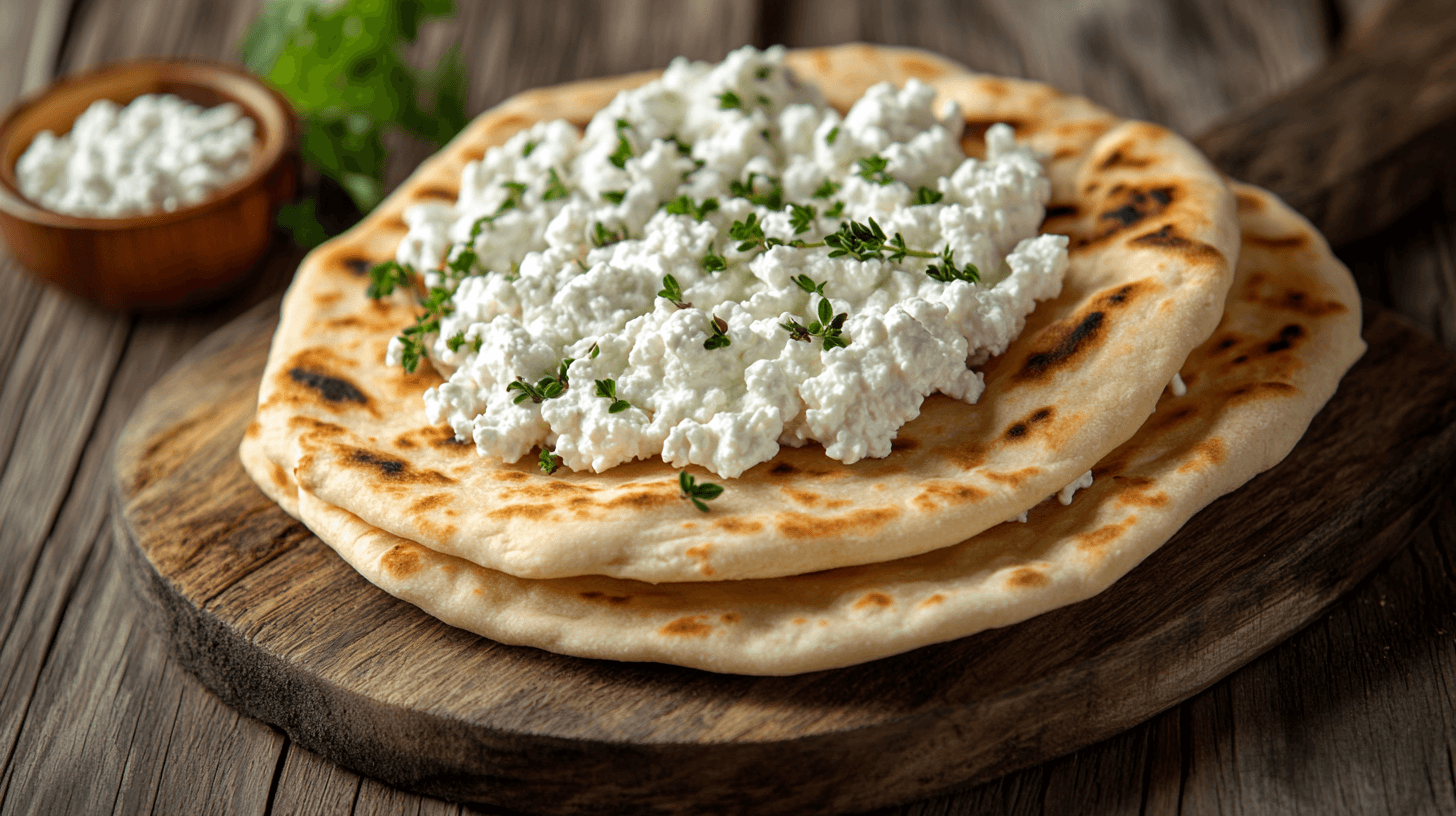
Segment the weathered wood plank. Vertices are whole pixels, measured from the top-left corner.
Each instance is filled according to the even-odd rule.
[[[1016,0],[981,0],[959,4],[924,2],[809,0],[792,5],[779,19],[782,35],[777,38],[791,45],[824,45],[851,39],[928,48],[980,70],[1041,80],[1067,91],[1081,93],[1126,117],[1153,119],[1189,133],[1199,130],[1236,105],[1251,104],[1313,72],[1330,53],[1316,0],[1277,4],[1245,0],[1228,4],[1208,0],[1180,3],[1129,2],[1023,3]]]
[[[1387,226],[1456,179],[1456,166],[1448,150],[1456,134],[1456,65],[1449,56],[1456,51],[1456,19],[1445,0],[1395,0],[1379,19],[1370,33],[1359,38],[1319,75],[1255,110],[1245,110],[1206,133],[1198,142],[1220,168],[1240,179],[1272,189],[1310,219],[1336,244],[1369,235]]]

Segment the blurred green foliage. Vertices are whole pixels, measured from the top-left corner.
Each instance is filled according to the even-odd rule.
[[[404,60],[404,50],[417,39],[421,22],[428,19],[454,15],[453,0],[270,0],[245,36],[241,52],[246,66],[290,98],[302,120],[301,154],[304,161],[338,184],[362,214],[374,208],[384,196],[383,177],[387,155],[382,135],[390,129],[401,129],[443,145],[466,125],[466,79],[463,60],[456,46],[447,51],[433,68],[420,72]],[[329,232],[319,223],[316,200],[307,197],[281,211],[279,224],[291,230],[296,242],[309,247],[322,241]]]

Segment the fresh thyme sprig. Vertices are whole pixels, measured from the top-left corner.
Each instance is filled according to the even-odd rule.
[[[952,249],[947,244],[940,256],[941,264],[932,264],[927,267],[926,274],[934,280],[948,283],[955,280],[960,280],[970,282],[980,282],[979,270],[973,263],[967,262],[963,268],[958,269],[954,261]]]
[[[716,254],[710,247],[707,253],[701,261],[701,266],[705,273],[711,274],[717,272],[727,270],[727,263],[724,257]]]
[[[594,230],[592,238],[592,242],[595,247],[599,248],[611,245],[625,240],[626,236],[626,230],[615,231],[606,229],[602,223],[599,221],[594,223]]]
[[[736,109],[744,109],[741,99],[737,93],[731,90],[727,90],[718,95],[719,104],[719,108],[723,110]]]
[[[624,169],[626,161],[634,156],[631,144],[623,131],[631,128],[630,123],[623,119],[617,119],[616,124],[618,142],[615,150],[609,157],[609,161],[620,169]]]
[[[723,491],[722,486],[712,483],[698,483],[693,476],[685,471],[681,471],[679,477],[680,488],[683,498],[690,500],[695,507],[706,514],[710,509],[706,503],[720,496]]]
[[[778,325],[788,332],[792,340],[809,343],[813,337],[821,337],[823,350],[846,347],[850,342],[842,336],[842,328],[848,317],[847,313],[834,314],[832,306],[827,299],[821,296],[817,309],[818,320],[804,326],[794,319]]]
[[[840,132],[840,126],[834,126],[826,135],[825,143],[832,145],[835,143]]]
[[[926,205],[939,203],[943,198],[943,193],[937,190],[922,186],[918,188],[914,205]]]
[[[729,191],[731,195],[747,199],[752,204],[776,211],[784,209],[785,204],[782,183],[780,179],[768,175],[755,172],[750,172],[746,181],[731,181],[729,185]],[[769,190],[765,193],[756,192],[756,178],[762,178],[769,184]]]
[[[545,474],[550,475],[554,473],[560,466],[562,458],[543,446],[538,459],[538,466]]]
[[[620,190],[616,191],[603,191],[601,194],[603,199],[617,205],[621,204],[626,194],[627,190]]]
[[[829,257],[833,258],[849,255],[859,260],[885,259],[887,252],[889,261],[901,263],[906,257],[937,258],[936,253],[908,248],[902,235],[898,231],[893,239],[889,239],[874,219],[870,217],[868,224],[852,221],[842,223],[839,231],[825,238],[824,244],[832,248]]]
[[[714,316],[709,322],[710,335],[704,342],[704,348],[710,350],[731,346],[731,338],[727,335],[728,323],[720,317]]]
[[[840,218],[843,214],[845,204],[841,201],[834,201],[832,205],[825,211],[824,216],[828,218]]]
[[[683,194],[677,198],[667,202],[662,207],[668,214],[689,215],[699,222],[703,221],[706,216],[720,207],[717,198],[709,198],[699,203],[695,202],[689,195]]]
[[[456,352],[467,343],[463,329],[447,339],[446,344],[451,352]],[[483,344],[483,339],[478,336],[469,341],[473,352],[479,352]]]
[[[408,288],[413,285],[414,270],[410,267],[401,264],[394,260],[388,260],[372,267],[369,272],[370,282],[366,294],[370,299],[377,300],[392,294],[397,287]]]
[[[528,141],[523,145],[522,152],[522,158],[529,157],[539,144],[537,141]]]
[[[616,387],[614,379],[607,379],[603,380],[595,380],[596,396],[612,401],[607,411],[612,414],[619,413],[631,407],[630,403],[617,397],[616,392]]]
[[[574,358],[565,358],[559,365],[557,374],[548,374],[533,385],[520,376],[506,386],[507,393],[514,391],[518,393],[514,400],[515,405],[529,399],[536,403],[560,397],[570,387],[567,371]]]
[[[542,196],[542,201],[549,201],[561,199],[569,196],[570,190],[564,184],[558,175],[555,168],[548,169],[548,185]]]
[[[684,309],[689,308],[692,304],[685,301],[679,282],[670,274],[663,277],[663,287],[656,296],[666,299],[680,309]]]
[[[808,231],[812,228],[817,217],[817,210],[811,205],[802,205],[791,203],[788,206],[791,212],[791,225],[794,230],[794,234],[798,235]]]
[[[881,185],[888,185],[896,181],[887,171],[888,160],[884,157],[875,155],[857,161],[859,175],[863,178]]]
[[[826,177],[819,187],[815,191],[811,197],[816,198],[829,198],[834,195],[841,189],[842,185]]]
[[[802,274],[791,278],[792,281],[802,290],[810,294],[819,294],[822,298],[824,295],[824,288],[827,282],[814,282],[808,275]]]

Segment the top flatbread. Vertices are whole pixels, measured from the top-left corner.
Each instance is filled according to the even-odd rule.
[[[903,427],[891,457],[845,465],[827,458],[817,446],[790,450],[730,481],[705,515],[680,498],[676,472],[656,459],[622,465],[607,472],[540,474],[531,456],[511,466],[485,460],[423,417],[421,393],[441,379],[425,364],[415,376],[384,365],[386,342],[412,321],[413,308],[403,298],[377,303],[366,300],[364,271],[389,256],[406,231],[401,212],[416,201],[454,200],[462,166],[534,121],[558,117],[582,124],[616,92],[652,78],[639,75],[567,85],[517,96],[481,116],[353,230],[310,253],[287,297],[260,390],[255,432],[265,457],[321,502],[353,513],[369,525],[483,566],[530,578],[601,574],[651,582],[770,577],[898,558],[947,546],[1017,515],[1076,478],[1138,429],[1191,349],[1209,335],[1220,316],[1239,246],[1233,198],[1208,162],[1180,137],[1152,124],[1121,122],[1092,105],[1035,83],[979,77],[920,51],[849,46],[794,53],[789,62],[836,104],[846,105],[873,80],[923,78],[960,103],[968,121],[966,148],[976,154],[986,126],[1003,120],[1049,158],[1054,194],[1048,225],[1071,236],[1071,262],[1061,296],[1037,307],[1020,339],[984,369],[988,388],[974,407],[939,396],[926,400],[920,417]]]
[[[786,578],[652,585],[597,576],[536,581],[488,570],[372,527],[354,516],[282,481],[264,489],[318,533],[371,582],[449,623],[503,642],[587,657],[654,661],[743,674],[789,674],[849,665],[1016,622],[1097,594],[1167,541],[1195,512],[1285,457],[1362,350],[1358,293],[1351,278],[1311,226],[1268,192],[1235,184],[1244,233],[1239,271],[1223,318],[1214,334],[1189,356],[1181,372],[1189,388],[1182,398],[1166,392],[1145,426],[1095,466],[1096,482],[1066,507],[1051,499],[1030,510],[1028,523],[1007,522],[959,544],[906,559]],[[265,469],[258,443],[245,441],[243,455],[250,468]]]

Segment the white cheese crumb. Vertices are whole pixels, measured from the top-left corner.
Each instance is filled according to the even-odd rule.
[[[1169,385],[1174,397],[1183,397],[1187,392],[1187,388],[1179,373],[1175,373]]]
[[[1064,487],[1057,495],[1058,500],[1062,505],[1066,506],[1070,505],[1077,490],[1089,488],[1093,483],[1093,475],[1090,469],[1076,480]]]
[[[205,110],[172,94],[139,96],[124,108],[106,99],[96,101],[76,119],[69,133],[58,137],[49,131],[39,132],[16,164],[16,173],[23,195],[51,211],[82,217],[120,218],[172,210],[200,202],[245,174],[253,158],[255,124],[236,104],[227,103]]]
[[[695,463],[727,479],[773,457],[781,446],[820,442],[829,456],[846,463],[889,454],[892,439],[933,392],[974,403],[984,388],[982,376],[966,364],[1003,352],[1037,301],[1058,295],[1067,260],[1065,236],[1036,235],[1051,189],[1042,167],[1005,124],[988,129],[986,159],[965,158],[959,143],[964,120],[953,104],[936,113],[933,88],[912,79],[904,88],[875,85],[843,118],[782,65],[783,50],[744,48],[716,66],[676,59],[657,82],[620,94],[581,133],[565,122],[538,123],[465,167],[457,204],[412,208],[396,259],[426,273],[427,285],[455,286],[441,266],[482,217],[491,216],[474,245],[480,261],[462,281],[427,353],[449,381],[425,393],[426,416],[475,442],[481,456],[513,462],[537,445],[550,446],[568,468],[599,471],[656,454],[675,468]],[[817,247],[738,248],[729,227],[752,216],[769,238],[819,243],[847,220],[875,223],[913,249],[952,252],[956,265],[976,264],[981,280],[941,282],[926,273],[939,258],[860,260]],[[826,297],[832,314],[845,314],[842,348],[794,339],[782,324],[811,325]],[[531,384],[556,371],[563,358],[572,358],[566,392],[538,402],[506,389],[519,378]],[[771,192],[770,176],[781,184],[783,201],[814,206],[817,215],[797,234],[790,209],[751,201],[732,185],[747,183],[759,197]],[[696,205],[713,198],[718,207],[700,214],[669,214],[662,205],[684,194]],[[630,408],[612,414],[593,383],[610,379]],[[683,309],[657,294],[668,274],[681,284]],[[730,346],[706,349],[714,319],[726,325]],[[860,160],[882,157],[888,184],[869,178]],[[726,269],[708,272],[702,261],[710,252],[725,259]],[[823,284],[823,296],[795,285],[798,275]],[[551,172],[569,194],[552,194]]]

